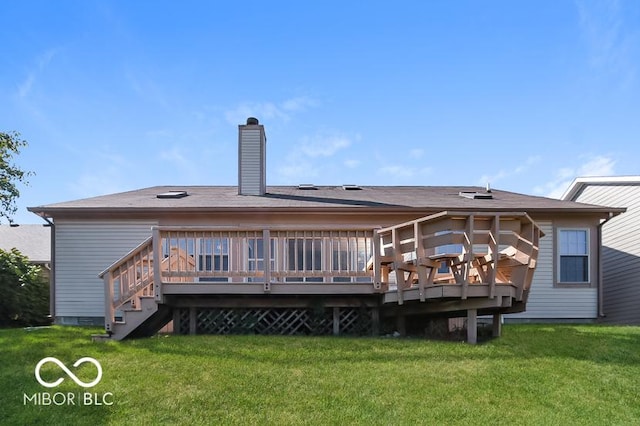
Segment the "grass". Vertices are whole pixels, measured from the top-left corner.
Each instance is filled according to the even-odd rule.
[[[57,424],[64,425],[141,424],[469,424],[640,424],[640,327],[616,327],[585,325],[506,325],[501,338],[480,345],[412,339],[251,336],[169,336],[120,342],[94,343],[88,338],[96,329],[56,327],[27,331],[22,329],[0,330],[0,424]],[[99,360],[104,372],[101,382],[87,391],[99,396],[112,392],[113,405],[24,405],[23,396],[41,392],[79,393],[86,391],[67,379],[58,388],[46,389],[35,381],[34,366],[46,356],[56,356],[87,382],[95,378],[95,368],[88,364],[73,368],[72,363],[85,355]],[[49,381],[65,376],[57,366],[48,363],[42,370],[42,377]]]

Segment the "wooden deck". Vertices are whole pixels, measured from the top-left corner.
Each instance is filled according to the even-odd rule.
[[[225,300],[248,298],[246,308],[260,300],[260,305],[279,309],[296,298],[306,298],[331,309],[350,304],[354,310],[362,299],[375,313],[372,318],[396,317],[403,318],[415,315],[448,316],[463,312],[472,326],[478,312],[497,315],[524,310],[537,258],[540,230],[525,213],[444,212],[382,229],[362,229],[351,227],[340,229],[314,229],[278,226],[233,228],[155,227],[152,236],[101,274],[105,285],[106,331],[118,339],[140,332],[139,328],[160,312],[169,320],[166,307],[177,308],[197,299],[208,300],[209,308],[219,309]],[[268,314],[254,313],[267,319]]]

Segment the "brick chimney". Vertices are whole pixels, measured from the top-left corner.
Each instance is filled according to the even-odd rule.
[[[239,125],[238,160],[238,193],[241,195],[264,195],[266,192],[266,137],[263,125],[260,125],[258,119],[249,116],[245,125]]]

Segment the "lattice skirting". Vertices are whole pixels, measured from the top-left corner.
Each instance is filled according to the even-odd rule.
[[[253,334],[276,335],[371,335],[377,332],[377,323],[378,313],[374,308],[360,307],[356,308],[249,308],[242,309],[216,308],[178,308],[174,315],[174,331],[179,334]]]

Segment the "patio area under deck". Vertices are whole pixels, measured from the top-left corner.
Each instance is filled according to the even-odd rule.
[[[205,300],[220,304],[225,298],[250,297],[264,305],[273,302],[281,305],[287,296],[319,301],[333,300],[338,305],[341,297],[355,305],[361,297],[378,316],[408,319],[416,315],[446,316],[465,314],[470,328],[469,341],[475,341],[475,317],[478,312],[499,314],[524,310],[537,258],[540,230],[525,213],[444,212],[382,229],[359,228],[315,229],[278,226],[237,228],[233,227],[155,227],[151,237],[101,274],[105,284],[106,331],[115,339],[124,338],[162,311],[166,320],[172,319],[167,311],[199,299],[198,306]]]

